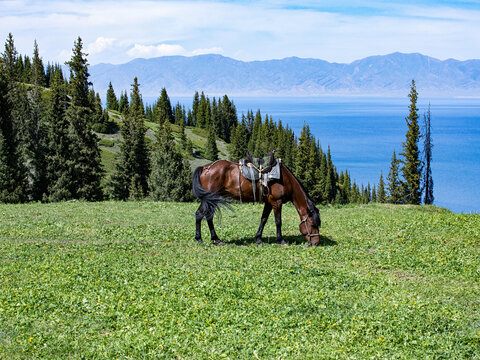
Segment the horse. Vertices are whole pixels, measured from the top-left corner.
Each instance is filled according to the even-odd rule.
[[[254,191],[259,195],[262,187],[257,181],[254,188],[252,182],[242,176],[239,162],[233,162],[225,160],[218,160],[196,168],[193,174],[192,185],[194,196],[200,199],[201,203],[196,213],[196,232],[195,239],[202,244],[201,229],[202,218],[205,218],[209,227],[212,243],[216,245],[223,245],[216,233],[213,220],[216,210],[222,207],[230,208],[231,198],[243,202],[254,202]],[[269,182],[268,187],[261,195],[264,202],[264,207],[259,227],[255,237],[255,242],[261,245],[263,229],[273,208],[276,227],[276,241],[283,245],[287,244],[283,238],[281,229],[282,223],[281,217],[282,205],[291,200],[299,215],[300,219],[299,230],[306,240],[308,246],[319,245],[320,241],[319,227],[321,226],[319,211],[315,206],[301,183],[284,164],[280,162],[280,179]]]

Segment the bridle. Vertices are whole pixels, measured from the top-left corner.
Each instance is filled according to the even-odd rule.
[[[307,221],[309,217],[307,214],[304,219],[301,220],[300,226],[304,223],[306,224],[307,234],[303,236],[307,236],[309,237],[309,241],[311,241],[311,238],[315,236],[319,236],[320,238],[320,234],[319,233],[315,234],[310,233],[310,229],[309,231],[307,224]]]

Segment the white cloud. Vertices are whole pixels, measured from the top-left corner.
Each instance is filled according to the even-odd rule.
[[[177,44],[167,44],[151,45],[147,45],[135,44],[134,47],[127,51],[128,55],[132,57],[139,58],[137,57],[143,58],[147,58],[163,56],[180,55],[185,55],[186,51],[183,47]]]
[[[95,42],[91,43],[87,46],[86,51],[89,55],[93,54],[97,54],[102,52],[108,49],[113,47],[114,44],[115,46],[116,39],[112,38],[98,37]]]

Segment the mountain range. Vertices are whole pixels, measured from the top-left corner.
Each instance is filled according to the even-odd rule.
[[[278,60],[255,61],[245,62],[214,54],[187,57],[183,56],[169,56],[146,59],[135,59],[127,63],[117,65],[102,63],[90,67],[91,80],[97,92],[104,96],[111,80],[117,96],[124,90],[130,91],[133,79],[136,75],[141,85],[140,90],[144,97],[158,97],[165,86],[170,96],[193,96],[195,91],[203,91],[210,96],[227,94],[231,96],[379,96],[403,97],[408,94],[412,78],[416,81],[417,90],[422,97],[480,97],[480,59],[462,61],[450,59],[444,61],[416,53],[411,54],[393,53],[388,55],[371,56],[348,64],[333,63],[318,59],[291,57]]]

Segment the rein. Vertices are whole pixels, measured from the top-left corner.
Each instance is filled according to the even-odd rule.
[[[307,234],[303,236],[307,236],[309,237],[309,241],[311,241],[311,238],[315,236],[319,236],[320,238],[320,234],[318,233],[319,234],[314,234],[310,233],[309,229],[308,228],[307,224],[306,224]],[[304,219],[300,222],[300,225],[304,223],[308,223],[307,222],[308,218],[308,215],[306,215]]]

